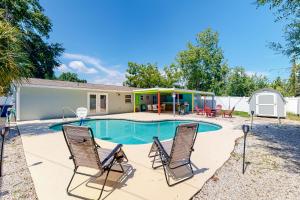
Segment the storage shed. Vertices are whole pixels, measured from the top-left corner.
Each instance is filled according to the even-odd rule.
[[[249,112],[254,111],[254,115],[256,116],[275,117],[285,118],[286,116],[286,101],[280,92],[277,91],[273,89],[266,88],[255,91],[252,95],[251,95],[248,101],[249,105]]]

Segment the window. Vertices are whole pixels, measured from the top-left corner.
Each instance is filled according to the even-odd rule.
[[[144,100],[144,96],[142,96],[144,95],[140,96],[140,100],[143,101]]]
[[[125,103],[131,103],[132,102],[131,97],[131,95],[125,95]]]

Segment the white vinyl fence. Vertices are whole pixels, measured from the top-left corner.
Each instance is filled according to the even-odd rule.
[[[249,97],[233,97],[227,96],[229,97],[220,96],[216,96],[215,99],[216,103],[214,104],[218,105],[218,104],[222,105],[223,109],[230,109],[235,106],[235,110],[238,111],[250,112],[249,111],[249,106],[248,101]],[[285,97],[286,102],[287,100],[286,107],[286,111],[292,113],[296,114],[300,114],[300,97]]]

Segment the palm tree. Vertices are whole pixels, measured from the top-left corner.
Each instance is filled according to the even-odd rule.
[[[1,18],[1,11],[0,14],[0,94],[5,94],[8,90],[12,82],[16,81],[20,81],[22,77],[26,77],[25,65],[28,64],[26,56],[21,50],[20,39],[19,40],[20,35],[19,30],[13,26],[3,18]]]

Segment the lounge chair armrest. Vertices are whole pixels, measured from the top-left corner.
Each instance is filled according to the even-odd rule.
[[[107,157],[103,160],[102,165],[106,165],[106,162],[111,158],[116,155],[117,151],[118,153],[122,146],[122,144],[118,144],[110,153]],[[115,159],[110,160],[112,161]]]
[[[163,156],[167,159],[169,159],[169,156],[165,150],[163,146],[159,140],[158,137],[153,137],[154,142],[157,146],[162,155]]]

